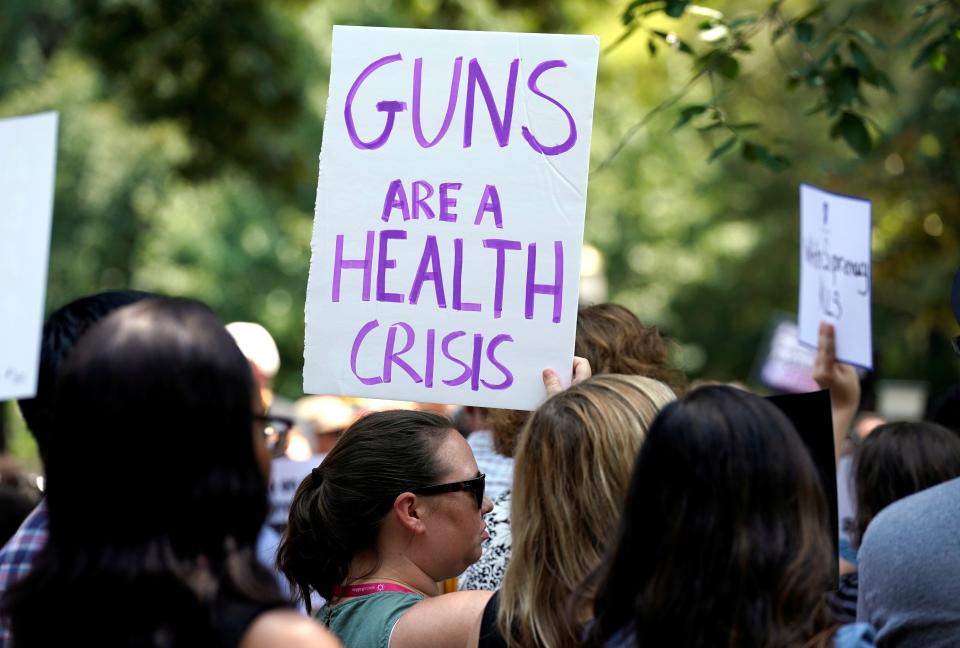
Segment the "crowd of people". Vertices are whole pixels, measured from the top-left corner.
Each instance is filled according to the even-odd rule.
[[[545,401],[533,412],[465,407],[456,411],[319,396],[289,404],[271,393],[277,358],[255,326],[227,326],[199,302],[130,291],[88,295],[53,312],[43,329],[38,392],[19,407],[37,442],[45,475],[43,497],[0,551],[0,646],[37,647],[72,643],[140,647],[545,647],[829,647],[960,646],[960,431],[929,421],[861,423],[859,376],[835,359],[832,328],[821,326],[815,378],[830,395],[825,425],[811,425],[780,402],[725,383],[692,385],[670,364],[669,341],[620,305],[601,304],[580,309],[570,376],[544,369]],[[300,451],[307,467],[288,503],[269,515],[270,469]],[[838,521],[835,476],[842,487]],[[816,447],[836,448],[826,461]]]

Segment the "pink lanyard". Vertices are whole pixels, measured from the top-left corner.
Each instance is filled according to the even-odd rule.
[[[340,598],[358,597],[376,593],[391,592],[417,593],[412,589],[392,583],[380,582],[374,582],[347,586],[335,586],[333,592],[335,597]]]

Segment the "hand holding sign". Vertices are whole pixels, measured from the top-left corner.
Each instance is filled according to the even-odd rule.
[[[826,321],[836,328],[836,356],[843,362],[872,369],[871,284],[871,205],[866,200],[829,193],[808,185],[800,185],[801,230],[800,253],[801,263],[800,274],[799,339],[803,343],[813,347],[817,342],[819,322]]]
[[[542,377],[545,390],[548,397],[552,396],[562,391],[566,388],[580,383],[588,379],[592,376],[592,370],[588,360],[574,355],[572,374],[572,380],[567,384],[563,381],[558,373],[552,369],[544,369],[542,373]]]

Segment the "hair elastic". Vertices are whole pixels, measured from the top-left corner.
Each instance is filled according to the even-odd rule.
[[[315,487],[319,487],[322,482],[323,477],[321,470],[319,466],[313,468],[311,472],[312,486]]]

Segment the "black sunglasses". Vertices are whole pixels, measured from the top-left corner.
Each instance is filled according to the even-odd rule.
[[[476,500],[478,508],[482,508],[485,486],[485,474],[481,473],[478,477],[468,480],[435,485],[428,486],[412,489],[408,491],[415,494],[428,495],[441,494],[445,493],[463,491],[470,491]]]

